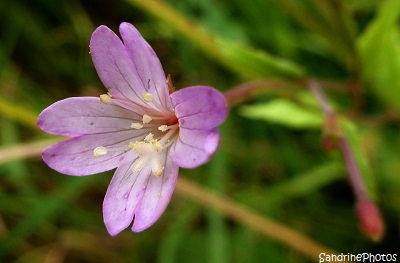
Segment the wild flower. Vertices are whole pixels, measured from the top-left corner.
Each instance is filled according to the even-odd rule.
[[[122,40],[106,26],[99,26],[92,35],[90,43],[90,53],[98,75],[109,92],[98,97],[74,97],[59,101],[42,111],[38,120],[38,126],[48,133],[70,137],[44,149],[43,156],[44,161],[52,168],[62,173],[77,176],[94,174],[117,168],[106,193],[103,205],[104,222],[110,234],[114,236],[132,224],[132,231],[139,232],[153,225],[166,209],[175,188],[179,167],[193,168],[203,164],[209,160],[217,149],[219,141],[219,133],[216,127],[223,122],[227,114],[227,104],[223,94],[209,86],[193,86],[172,92],[158,57],[134,26],[128,23],[121,23],[120,28]]]

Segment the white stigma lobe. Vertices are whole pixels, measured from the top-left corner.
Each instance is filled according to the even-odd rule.
[[[129,143],[129,147],[137,152],[139,156],[135,161],[133,165],[133,170],[137,175],[144,167],[149,165],[153,174],[158,177],[161,176],[164,169],[164,157],[162,153],[163,147],[158,140],[153,139],[153,134],[150,134],[145,137],[144,141],[138,141]]]

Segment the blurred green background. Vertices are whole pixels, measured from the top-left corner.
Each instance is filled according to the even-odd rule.
[[[358,160],[370,195],[380,207],[386,227],[385,234],[380,242],[374,243],[361,233],[354,211],[354,197],[340,153],[323,151],[321,114],[307,88],[270,86],[233,107],[227,120],[221,127],[221,145],[214,159],[206,165],[193,170],[182,170],[182,176],[204,188],[227,196],[239,205],[243,205],[290,228],[339,253],[398,253],[400,241],[400,159],[399,113],[400,105],[400,41],[399,27],[400,1],[396,0],[184,0],[149,1],[64,0],[1,0],[0,5],[0,177],[0,262],[192,262],[317,262],[289,246],[278,242],[203,204],[201,200],[189,199],[185,194],[176,193],[165,213],[153,227],[139,234],[127,230],[113,238],[108,235],[102,220],[102,201],[113,172],[78,178],[62,175],[50,169],[42,161],[37,151],[56,139],[36,128],[36,119],[41,110],[58,100],[73,96],[98,96],[105,92],[92,64],[88,48],[91,32],[102,23],[117,32],[119,24],[124,21],[134,24],[156,51],[167,74],[171,74],[176,88],[200,84],[213,86],[222,91],[256,80],[302,81],[311,78],[321,80],[332,105],[350,127],[346,131]]]

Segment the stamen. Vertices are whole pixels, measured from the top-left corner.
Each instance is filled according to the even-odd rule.
[[[143,118],[142,120],[144,124],[150,123],[152,120],[152,119],[149,115],[145,114],[144,113]]]
[[[163,132],[167,131],[169,129],[167,125],[162,125],[158,127],[158,131],[159,130]]]
[[[153,101],[153,97],[151,93],[147,92],[146,92],[142,95],[142,99],[146,102],[151,102]]]
[[[107,154],[107,150],[106,147],[100,146],[101,147],[97,147],[93,150],[93,154],[96,158],[97,157]]]
[[[131,126],[131,128],[135,129],[139,129],[143,128],[143,125],[139,123],[132,123]]]
[[[175,134],[176,134],[176,131],[178,127],[178,125],[174,125],[167,127],[169,128],[168,132],[164,135],[160,141],[159,141],[164,148],[165,146],[165,145],[169,139],[170,138]]]
[[[108,94],[104,94],[100,95],[100,101],[105,104],[110,104],[111,100],[111,96]]]
[[[153,141],[154,139],[153,134],[151,133],[149,133],[144,139],[145,142],[149,143]]]

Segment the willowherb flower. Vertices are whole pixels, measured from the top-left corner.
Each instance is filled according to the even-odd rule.
[[[149,227],[161,216],[169,202],[175,187],[179,167],[194,168],[208,161],[216,150],[219,142],[219,134],[216,128],[227,116],[227,104],[222,94],[213,88],[205,86],[193,86],[170,93],[169,85],[159,60],[151,47],[142,37],[133,25],[122,22],[120,29],[122,40],[106,26],[99,26],[92,35],[90,43],[90,53],[99,77],[108,90],[107,94],[96,97],[74,97],[57,102],[42,111],[38,119],[38,126],[48,133],[70,137],[44,149],[43,156],[44,161],[52,168],[62,173],[78,176],[98,173],[117,168],[106,193],[103,205],[104,222],[110,234],[115,235],[131,225],[134,232],[139,232]]]

